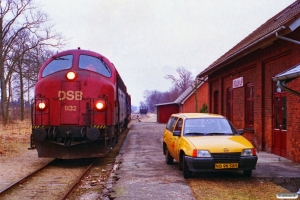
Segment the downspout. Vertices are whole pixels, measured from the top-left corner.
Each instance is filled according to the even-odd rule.
[[[276,86],[281,88],[289,92],[290,93],[291,93],[297,96],[300,96],[300,93],[291,89],[286,87],[286,85],[285,81],[282,81],[278,80]]]
[[[279,35],[277,31],[276,33],[276,36],[277,38],[285,40],[293,43],[300,44],[300,42],[296,40],[295,40],[285,37]]]

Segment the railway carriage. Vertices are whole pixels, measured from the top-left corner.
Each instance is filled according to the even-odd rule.
[[[111,149],[118,140],[119,135],[127,126],[130,120],[131,108],[131,100],[130,96],[127,92],[127,88],[115,67],[107,58],[100,54],[78,48],[74,50],[70,50],[58,53],[47,60],[42,66],[38,75],[38,81],[35,87],[35,96],[32,102],[32,132],[31,136],[30,149],[37,149],[38,157],[71,158],[102,157]]]

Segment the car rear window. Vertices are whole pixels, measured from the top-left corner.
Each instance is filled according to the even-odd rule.
[[[178,118],[174,117],[170,117],[170,118],[167,124],[166,128],[171,131],[173,131],[175,125]]]

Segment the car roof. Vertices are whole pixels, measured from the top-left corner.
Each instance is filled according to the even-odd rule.
[[[204,113],[178,113],[177,114],[173,114],[171,115],[175,117],[190,118],[226,118],[223,116],[218,114]]]

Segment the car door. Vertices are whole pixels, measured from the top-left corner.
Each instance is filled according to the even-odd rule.
[[[175,126],[178,119],[177,117],[172,116],[169,120],[166,127],[164,134],[164,142],[165,142],[167,147],[170,154],[171,155],[173,155],[173,150],[172,146],[173,142],[173,131]]]
[[[173,136],[172,139],[172,148],[173,154],[171,154],[172,156],[175,160],[179,160],[180,152],[180,137],[182,136]],[[183,119],[181,118],[179,118],[176,123],[175,128],[174,126],[174,131],[180,131],[180,135],[182,134],[183,126]]]

